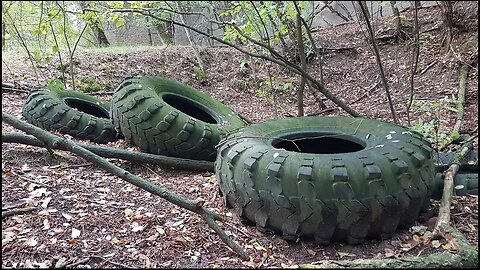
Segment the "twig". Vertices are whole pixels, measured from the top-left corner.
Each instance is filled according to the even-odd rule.
[[[10,171],[12,174],[18,177],[23,180],[39,185],[50,188],[51,188],[53,187],[47,184],[36,181],[23,176],[18,174],[13,171]]]
[[[25,93],[29,94],[31,92],[29,91],[16,88],[12,88],[4,87],[2,84],[2,92],[5,91],[17,92],[21,93]]]
[[[76,262],[71,264],[65,265],[65,268],[73,268],[75,266],[79,265],[83,263],[85,263],[90,260],[90,257],[86,257],[86,258],[80,260]]]
[[[328,108],[326,109],[325,109],[319,112],[307,114],[307,116],[315,116],[320,115],[324,113],[329,112],[334,110],[334,108]]]
[[[37,210],[37,207],[24,207],[26,208],[13,209],[15,210],[2,211],[2,219],[7,217],[19,214],[23,214]]]
[[[364,98],[369,94],[370,94],[371,91],[379,85],[381,81],[378,81],[370,87],[368,88],[364,88],[365,90],[364,94],[358,98],[354,101],[349,104],[350,106],[358,102]]]
[[[439,61],[437,60],[435,60],[433,61],[420,71],[419,75],[422,75],[432,67]]]
[[[131,266],[120,263],[114,262],[103,257],[95,255],[91,255],[90,258],[98,258],[113,265],[119,266],[125,268],[132,269],[136,267],[131,267]]]

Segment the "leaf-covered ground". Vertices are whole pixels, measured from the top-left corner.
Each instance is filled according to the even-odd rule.
[[[283,267],[327,259],[377,258],[415,256],[435,252],[454,252],[445,240],[423,244],[425,229],[431,228],[439,202],[433,199],[431,209],[420,217],[417,226],[398,231],[393,238],[382,241],[371,241],[355,247],[335,242],[327,246],[319,246],[305,239],[288,243],[276,234],[261,234],[250,224],[244,224],[225,207],[213,173],[188,171],[108,159],[115,164],[141,177],[190,199],[203,198],[206,202],[205,206],[226,216],[220,226],[248,252],[251,261],[241,261],[220,239],[199,216],[140,189],[67,152],[56,151],[53,156],[46,150],[31,146],[2,143],[2,208],[36,206],[38,211],[2,218],[2,267],[170,267]],[[254,122],[296,115],[295,91],[299,79],[275,66],[259,61],[254,64],[255,71],[241,68],[241,61],[250,59],[228,47],[205,48],[202,53],[208,69],[206,80],[195,78],[193,51],[188,47],[155,47],[146,50],[123,52],[81,52],[77,54],[76,78],[93,77],[109,92],[127,75],[139,73],[165,76],[189,84],[219,100]],[[433,101],[456,100],[460,68],[465,62],[470,64],[466,93],[464,121],[460,129],[472,131],[478,127],[478,61],[471,61],[478,56],[477,30],[458,34],[450,48],[442,48],[439,29],[426,32],[422,35],[422,46],[415,83],[415,98],[422,101],[426,108],[412,107],[412,124],[422,120],[427,123],[435,117]],[[340,50],[328,50],[324,57],[325,86],[364,116],[392,122],[385,92],[380,84],[375,58],[366,43],[357,22],[334,27],[320,29],[314,33],[316,38],[324,40],[329,48],[351,48]],[[380,45],[380,51],[396,109],[403,124],[407,125],[405,110],[408,99],[411,52],[410,41]],[[6,56],[2,62],[2,82],[13,83],[18,87],[44,84],[50,79],[61,76],[54,63],[38,66],[39,84],[25,56]],[[452,223],[476,246],[478,242],[478,196],[455,197],[452,209]],[[2,110],[21,118],[21,108],[28,94],[2,90]],[[306,114],[347,115],[325,98],[326,109],[320,106],[309,89],[306,94]],[[440,106],[441,131],[448,134],[456,121],[453,103]],[[434,29],[440,22],[436,8],[425,8],[420,13],[422,30]],[[272,99],[268,88],[255,84],[255,80],[267,82],[269,71],[276,81],[277,99]],[[378,32],[389,33],[394,21],[387,19],[376,26]],[[137,151],[136,147],[122,140],[107,145]],[[14,131],[12,127],[2,123],[2,133]],[[309,70],[318,70],[318,62],[309,64]],[[111,99],[110,93],[97,96],[107,101]],[[478,150],[478,139],[473,143]]]

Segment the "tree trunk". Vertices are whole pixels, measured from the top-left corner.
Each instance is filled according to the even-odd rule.
[[[300,58],[301,68],[306,72],[307,72],[306,67],[306,59],[305,55],[303,38],[302,31],[302,27],[301,18],[299,13],[298,12],[296,16],[297,38],[297,46]],[[299,88],[297,92],[297,98],[298,116],[303,116],[304,114],[304,106],[303,102],[304,96],[304,91],[306,80],[304,76],[302,76],[301,75]]]
[[[96,19],[92,21],[85,21],[89,26],[92,30],[94,36],[96,40],[99,47],[106,47],[110,46],[110,43],[107,38],[102,28],[103,28],[101,22],[97,19]],[[79,4],[83,12],[85,12],[85,8],[89,5],[86,1],[80,1]]]
[[[400,13],[397,6],[396,5],[396,1],[390,1],[391,6],[395,19],[395,25],[396,25],[395,29],[396,35],[398,40],[403,40],[403,36],[401,19],[400,17]]]
[[[2,50],[3,52],[6,48],[6,25],[4,21],[2,19]],[[2,4],[3,6],[3,1]]]
[[[163,45],[167,45],[174,44],[174,26],[172,23],[168,22],[154,21],[153,23],[158,32],[160,38],[163,44]]]
[[[98,26],[102,24],[97,20],[92,24],[90,26],[92,29],[97,40],[99,48],[100,47],[106,47],[110,46],[110,43],[107,38],[103,30],[103,29]]]
[[[442,20],[443,18],[442,24],[444,32],[444,35],[442,41],[442,47],[444,44],[446,48],[449,48],[451,42],[453,38],[453,30],[454,26],[453,15],[453,8],[451,2],[452,1],[439,1],[440,7],[442,11]]]
[[[370,13],[369,13],[366,1],[353,1],[353,5],[357,15],[358,19],[358,20],[362,21],[366,19],[370,19]]]
[[[184,28],[188,40],[194,51],[195,56],[198,62],[198,64],[200,68],[203,72],[203,74],[206,74],[205,66],[200,54],[198,47],[195,42],[192,38],[190,32],[191,31],[187,28]],[[186,22],[185,18],[183,14],[179,14],[181,21],[184,24],[186,24]],[[177,8],[180,11],[182,11],[179,2],[176,2]]]

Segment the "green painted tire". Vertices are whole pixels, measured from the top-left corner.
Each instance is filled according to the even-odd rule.
[[[215,146],[225,134],[245,126],[245,122],[229,108],[213,98],[190,86],[160,77],[152,76],[133,76],[124,80],[114,93],[112,101],[112,119],[118,132],[122,133],[126,139],[140,147],[141,151],[156,154],[182,158],[214,161],[216,156]]]
[[[251,125],[228,135],[218,144],[218,155],[215,163],[216,175],[220,190],[228,203],[240,217],[255,223],[260,231],[271,230],[283,233],[284,239],[295,240],[299,237],[312,238],[319,244],[326,244],[333,240],[353,244],[361,243],[367,238],[389,238],[397,228],[413,224],[422,209],[428,205],[434,183],[435,170],[431,145],[419,134],[400,126],[368,119],[345,117],[300,117],[279,120],[273,120]]]
[[[116,140],[117,134],[111,121],[109,116],[110,104],[94,97],[80,92],[59,89],[53,90],[41,88],[32,90],[27,98],[22,110],[22,115],[27,122],[46,130],[56,130],[62,133],[67,134],[79,139],[92,141],[98,143],[105,143]]]

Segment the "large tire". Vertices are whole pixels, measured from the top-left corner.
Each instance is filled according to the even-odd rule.
[[[282,232],[285,239],[294,241],[298,237],[313,238],[318,244],[326,244],[332,241],[345,241],[351,244],[361,243],[367,238],[389,238],[398,227],[413,224],[422,209],[428,205],[434,183],[435,170],[431,145],[419,134],[396,125],[369,119],[345,117],[297,117],[254,124],[230,134],[219,143],[215,168],[220,190],[229,205],[234,207],[236,213],[248,221],[253,221],[261,232],[267,229]]]
[[[215,146],[225,134],[245,126],[245,122],[230,109],[218,101],[196,89],[187,85],[160,77],[152,76],[134,76],[125,79],[115,91],[112,101],[112,117],[116,130],[124,135],[126,139],[140,147],[141,151],[156,154],[190,159],[214,161],[216,156]]]
[[[116,140],[117,134],[109,116],[110,104],[94,97],[83,93],[72,91],[56,89],[41,89],[33,89],[27,98],[22,110],[22,115],[27,122],[46,130],[56,130],[62,133],[67,134],[79,139],[92,141],[98,143],[105,143]]]

